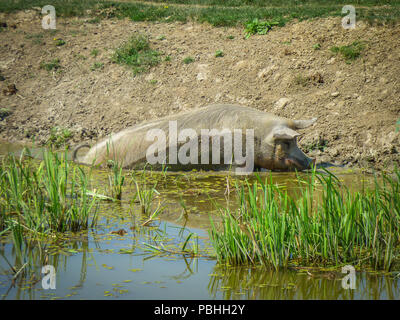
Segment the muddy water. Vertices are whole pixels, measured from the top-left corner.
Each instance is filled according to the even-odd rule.
[[[227,173],[172,173],[136,172],[134,179],[152,186],[157,181],[157,193],[153,206],[164,205],[164,211],[158,218],[141,227],[149,216],[143,215],[137,203],[130,203],[136,191],[130,173],[126,172],[127,177],[121,202],[100,202],[98,209],[100,218],[97,228],[79,233],[60,235],[57,240],[47,243],[43,242],[27,249],[26,254],[30,262],[29,266],[14,283],[10,265],[16,265],[16,255],[9,238],[3,237],[0,243],[0,299],[7,299],[398,299],[400,295],[400,279],[396,275],[367,272],[356,272],[356,290],[342,288],[342,279],[345,275],[338,272],[301,269],[275,272],[261,267],[235,267],[227,265],[218,265],[212,257],[213,251],[208,240],[209,218],[219,219],[215,204],[234,207],[235,197],[231,184],[227,188]],[[101,194],[107,194],[108,171],[92,170],[92,189]],[[370,178],[342,169],[336,173],[347,185],[356,187]],[[295,192],[297,182],[295,174],[273,173],[272,178],[274,183],[285,185],[291,192]],[[45,264],[54,266],[56,273],[55,289],[44,289],[42,268]],[[195,258],[173,253],[178,251],[192,232],[187,248],[199,247],[200,257]],[[20,151],[20,146],[0,144],[0,154]],[[122,229],[126,231],[124,235],[114,234]]]

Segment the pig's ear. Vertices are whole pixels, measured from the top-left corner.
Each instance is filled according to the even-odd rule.
[[[305,120],[293,120],[294,126],[297,129],[302,129],[306,128],[310,126],[317,121],[317,118],[311,118],[313,119]]]
[[[277,127],[273,129],[272,133],[273,139],[286,140],[290,140],[300,135],[299,133],[287,127]]]

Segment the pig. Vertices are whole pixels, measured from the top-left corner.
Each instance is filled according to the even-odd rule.
[[[170,170],[189,170],[193,169],[216,170],[223,170],[235,167],[246,167],[248,171],[263,169],[275,171],[286,171],[303,170],[311,168],[316,161],[307,157],[297,146],[297,137],[301,135],[295,130],[307,128],[312,125],[317,119],[301,120],[291,120],[251,108],[239,105],[227,104],[213,104],[199,109],[162,118],[130,127],[123,130],[102,140],[92,147],[82,159],[77,159],[78,150],[86,145],[77,146],[73,153],[73,160],[82,164],[106,166],[110,159],[118,163],[124,168],[142,168],[150,162],[155,169],[167,165]],[[239,152],[229,158],[229,149],[240,146]],[[243,152],[251,155],[244,159]],[[228,135],[234,131],[234,139]],[[219,139],[219,143],[214,143],[214,139]],[[207,149],[213,151],[206,155]],[[243,148],[243,141],[247,143]],[[159,160],[156,164],[154,159]]]

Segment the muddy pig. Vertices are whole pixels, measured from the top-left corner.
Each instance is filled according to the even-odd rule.
[[[150,163],[155,169],[166,165],[173,170],[189,170],[194,169],[216,170],[238,168],[239,172],[246,173],[262,168],[275,171],[285,171],[302,170],[310,168],[315,161],[307,157],[297,146],[297,138],[300,134],[296,130],[311,126],[317,118],[306,120],[291,120],[244,106],[227,104],[214,104],[199,109],[174,115],[133,126],[125,129],[102,140],[92,147],[82,159],[77,160],[77,151],[85,145],[81,145],[75,148],[73,155],[74,161],[88,165],[106,165],[111,160],[118,163],[125,168],[141,168]]]

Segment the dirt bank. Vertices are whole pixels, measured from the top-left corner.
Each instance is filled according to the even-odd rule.
[[[295,22],[273,30],[266,35],[257,35],[245,40],[242,28],[214,28],[205,24],[155,23],[133,22],[128,20],[106,19],[94,24],[83,18],[57,19],[57,33],[41,29],[41,19],[38,11],[28,11],[9,15],[0,15],[0,21],[8,25],[0,31],[0,107],[0,138],[12,141],[35,141],[42,144],[49,140],[51,127],[59,127],[71,131],[70,141],[72,145],[85,140],[93,142],[106,135],[140,122],[217,102],[238,103],[294,119],[318,117],[318,123],[304,132],[299,144],[319,161],[328,161],[345,165],[381,169],[399,164],[400,133],[396,131],[396,122],[400,117],[400,26],[374,27],[358,21],[356,30],[342,29],[340,18],[317,19],[312,21]],[[149,35],[152,48],[161,52],[162,62],[148,73],[134,77],[128,68],[111,62],[110,58],[115,48],[137,31]],[[347,45],[361,40],[365,47],[358,59],[348,65],[340,55],[335,56],[329,49],[333,46]],[[47,71],[42,65],[59,59],[60,68]],[[183,59],[189,56],[194,58],[194,63],[184,64]],[[223,57],[215,57],[216,50],[223,50]],[[56,46],[61,38],[66,44]],[[164,61],[168,55],[171,61]]]

